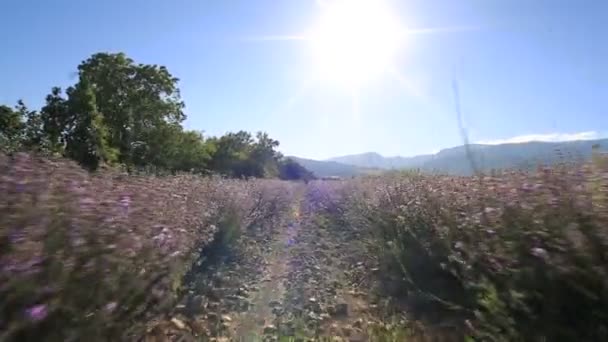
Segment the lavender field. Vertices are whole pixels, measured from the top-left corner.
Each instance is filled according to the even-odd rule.
[[[608,173],[603,159],[580,167],[558,167],[531,173],[515,172],[476,177],[448,177],[402,172],[344,180],[314,181],[307,184],[274,180],[236,180],[190,175],[163,176],[129,175],[110,169],[90,174],[71,161],[20,154],[0,159],[0,267],[0,341],[132,340],[137,341],[317,340],[384,341],[529,341],[604,340],[607,336],[606,317],[608,310],[606,255],[608,212]]]

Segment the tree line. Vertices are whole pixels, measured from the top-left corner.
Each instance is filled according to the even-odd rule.
[[[219,137],[205,137],[201,132],[183,129],[182,123],[186,118],[177,79],[163,66],[137,63],[122,53],[96,53],[78,65],[78,79],[76,83],[64,90],[55,86],[46,97],[45,105],[38,110],[31,110],[21,99],[15,107],[0,105],[0,148],[7,153],[25,150],[71,158],[92,172],[103,165],[115,166],[120,164],[129,170],[140,169],[158,170],[174,172],[217,173],[231,177],[278,177],[286,179],[313,179],[313,174],[291,159],[285,158],[276,150],[280,142],[269,137],[267,133],[259,132],[254,135],[245,131],[229,133]]]

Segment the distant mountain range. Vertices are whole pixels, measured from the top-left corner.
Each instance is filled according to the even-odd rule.
[[[459,146],[442,150],[437,153],[410,157],[386,157],[374,152],[337,157],[322,161],[291,157],[320,177],[335,176],[346,177],[385,170],[398,169],[418,169],[429,172],[435,172],[459,175],[469,175],[474,173],[474,169],[481,171],[489,171],[493,169],[532,169],[539,165],[550,165],[564,161],[584,161],[590,159],[593,146],[597,146],[602,153],[608,151],[608,138],[597,140],[588,140],[561,142],[533,142],[492,145],[474,144],[468,145],[468,153],[466,146]]]

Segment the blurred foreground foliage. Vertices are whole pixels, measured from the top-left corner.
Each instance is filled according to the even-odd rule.
[[[370,256],[376,259],[380,267],[379,294],[391,297],[395,312],[405,312],[413,320],[422,320],[435,329],[448,329],[456,340],[471,339],[485,341],[598,341],[608,339],[608,160],[597,154],[591,164],[579,166],[565,165],[552,168],[540,168],[535,172],[497,172],[491,176],[459,177],[428,175],[415,172],[399,172],[336,183],[318,182],[314,184],[320,205],[365,241]]]
[[[215,237],[221,237],[222,243],[231,244],[230,238],[255,225],[269,225],[287,210],[293,184],[276,180],[236,180],[190,175],[179,175],[162,177],[129,175],[111,170],[90,174],[74,163],[60,158],[41,158],[19,153],[9,156],[0,154],[0,340],[61,341],[94,340],[121,340],[140,335],[146,321],[155,316],[164,314],[174,304],[182,279],[207,244]]]

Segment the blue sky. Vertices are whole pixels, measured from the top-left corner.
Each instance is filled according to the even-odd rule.
[[[264,40],[259,37],[302,34],[312,29],[324,10],[320,0],[240,0],[227,1],[175,0],[86,1],[74,0],[3,0],[0,5],[3,18],[0,22],[0,103],[13,104],[21,97],[32,107],[39,107],[52,86],[67,86],[75,82],[74,73],[79,62],[98,51],[124,52],[138,62],[162,64],[178,77],[188,116],[185,126],[214,135],[236,130],[265,131],[281,142],[281,151],[289,155],[317,158],[370,151],[376,151],[386,155],[415,155],[461,144],[452,90],[452,80],[458,80],[463,114],[470,140],[489,142],[536,139],[559,140],[604,136],[608,129],[608,1],[541,0],[393,1],[387,4],[400,24],[409,29],[446,28],[428,33],[411,33],[391,60],[391,72],[379,74],[354,88],[312,77],[316,70],[309,43],[299,40]]]

